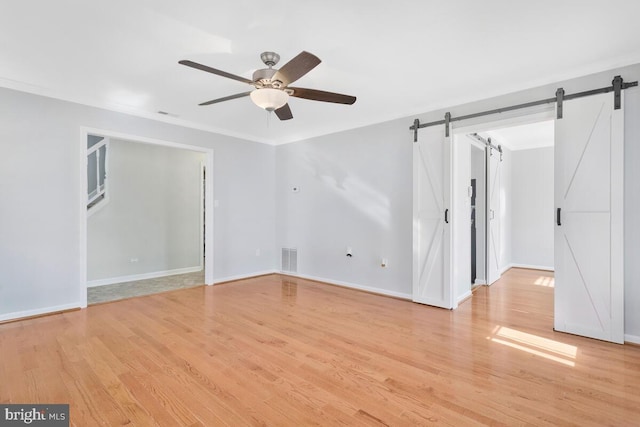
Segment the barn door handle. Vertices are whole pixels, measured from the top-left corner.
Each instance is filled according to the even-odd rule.
[[[448,209],[445,209],[444,217],[445,223],[449,223],[448,218]]]
[[[558,227],[559,226],[561,226],[561,208],[557,208],[556,219]]]

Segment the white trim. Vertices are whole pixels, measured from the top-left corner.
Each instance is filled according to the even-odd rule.
[[[80,184],[79,205],[80,219],[78,223],[79,228],[78,232],[80,248],[79,259],[80,264],[78,281],[79,287],[79,296],[81,303],[81,308],[87,307],[87,229],[88,215],[86,206],[87,190],[87,135],[92,134],[134,142],[151,144],[195,151],[207,154],[206,167],[208,172],[206,178],[206,194],[205,198],[206,210],[205,216],[206,230],[206,239],[208,243],[205,252],[205,284],[214,285],[214,208],[213,204],[214,198],[214,149],[164,140],[91,127],[80,126],[80,148],[79,152],[80,170]]]
[[[214,284],[219,284],[227,282],[235,281],[239,280],[248,279],[261,276],[273,274],[283,274],[279,271],[274,269],[275,270],[267,270],[259,272],[249,273],[251,274],[245,274],[230,276],[215,279]]]
[[[91,147],[87,149],[87,156],[88,156],[92,153],[99,150],[102,146],[106,146],[109,140],[109,138],[103,137],[103,139],[102,140]],[[97,136],[101,136],[99,135],[94,135]]]
[[[463,301],[471,297],[472,296],[472,292],[473,291],[469,290],[457,298],[457,304],[459,304]]]
[[[618,311],[617,315],[612,316],[612,327],[611,340],[618,343],[624,343],[625,317],[625,280],[624,276],[625,270],[625,245],[624,224],[625,200],[624,189],[625,185],[624,168],[624,152],[625,134],[624,120],[625,108],[612,111],[611,122],[610,177],[610,249],[611,307]],[[624,106],[625,95],[621,93],[621,105]]]
[[[640,345],[640,336],[631,335],[629,334],[625,334],[624,337],[624,341],[626,342]]]
[[[196,267],[191,267],[146,273],[109,278],[87,281],[87,287],[94,287],[114,284],[156,278],[196,272],[203,270],[201,266],[194,266]]]
[[[9,313],[0,314],[0,321],[14,320],[18,320],[30,317],[53,313],[57,312],[70,310],[82,308],[81,302],[76,302],[74,303],[66,304],[62,305],[42,308]]]
[[[205,284],[210,285],[214,285],[214,171],[214,152],[212,148],[207,150],[205,185],[205,230],[206,234],[205,238],[208,243],[204,254]]]
[[[79,275],[78,280],[80,307],[87,308],[87,293],[88,255],[87,251],[88,243],[88,233],[87,229],[88,225],[87,199],[88,189],[88,173],[87,169],[88,165],[87,154],[87,139],[90,132],[86,128],[80,127],[79,132],[80,148],[79,152],[80,156],[80,189],[79,208],[80,212],[78,224],[78,232],[80,248],[79,253]]]
[[[462,137],[462,136],[466,137],[469,141],[470,145],[475,148],[482,150],[484,152],[487,146],[476,139],[471,137],[470,138],[470,134],[457,134],[457,133],[453,135],[455,136],[453,137],[458,136]]]
[[[549,271],[553,272],[555,267],[551,266],[547,266],[533,265],[525,264],[511,263],[507,269],[507,270],[511,268],[518,268],[529,269],[538,270]]]
[[[200,229],[199,236],[199,263],[201,268],[204,268],[204,251],[205,239],[204,235],[205,231],[205,223],[203,213],[207,214],[206,213],[204,200],[206,196],[205,192],[206,190],[204,181],[206,177],[205,167],[206,168],[205,162],[201,162],[200,167],[200,183],[199,210]]]
[[[472,285],[474,286],[487,285],[486,280],[482,279],[476,279],[475,283]]]
[[[103,200],[102,200],[94,205],[90,208],[87,209],[87,213],[88,217],[92,216],[92,215],[101,210],[106,206],[109,204],[110,198],[109,193],[107,193],[106,195],[105,193]]]
[[[410,301],[412,300],[412,294],[408,293],[404,293],[386,290],[358,284],[346,282],[337,281],[329,279],[313,276],[287,272],[279,272],[278,274],[306,279],[338,286],[360,290],[380,295],[389,296],[404,299]]]
[[[464,134],[477,133],[511,127],[547,121],[555,119],[555,104],[549,104],[541,107],[539,106],[515,111],[510,114],[504,113],[489,116],[485,116],[487,121],[479,121],[474,124],[452,127],[454,134]],[[508,148],[510,149],[509,145],[503,144]],[[468,119],[471,121],[476,119]]]
[[[207,153],[213,153],[213,149],[200,146],[181,143],[149,137],[142,136],[103,129],[81,126],[81,130],[88,134],[92,134],[98,136],[103,136],[127,141],[150,144],[195,151]],[[86,139],[84,145],[86,151]]]

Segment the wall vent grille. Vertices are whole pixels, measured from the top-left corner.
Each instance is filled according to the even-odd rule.
[[[281,265],[281,271],[286,272],[290,272],[294,273],[297,272],[297,249],[293,248],[282,248]]]

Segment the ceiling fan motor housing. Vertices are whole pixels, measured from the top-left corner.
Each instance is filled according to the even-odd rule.
[[[276,53],[267,51],[268,52],[263,52],[260,57],[264,64],[268,66],[268,67],[272,67],[276,65],[279,61],[280,60],[280,56]]]
[[[253,74],[253,80],[257,87],[272,87],[279,88],[280,85],[274,84],[271,79],[278,70],[271,68],[262,69],[256,70]]]

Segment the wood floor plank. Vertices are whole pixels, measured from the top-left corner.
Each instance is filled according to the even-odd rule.
[[[513,268],[491,287],[480,287],[455,312],[277,274],[209,287],[198,287],[93,306],[86,309],[0,325],[0,403],[70,403],[72,425],[196,426],[319,425],[536,425],[640,425],[640,346],[621,346],[553,331],[553,277],[551,273]]]

